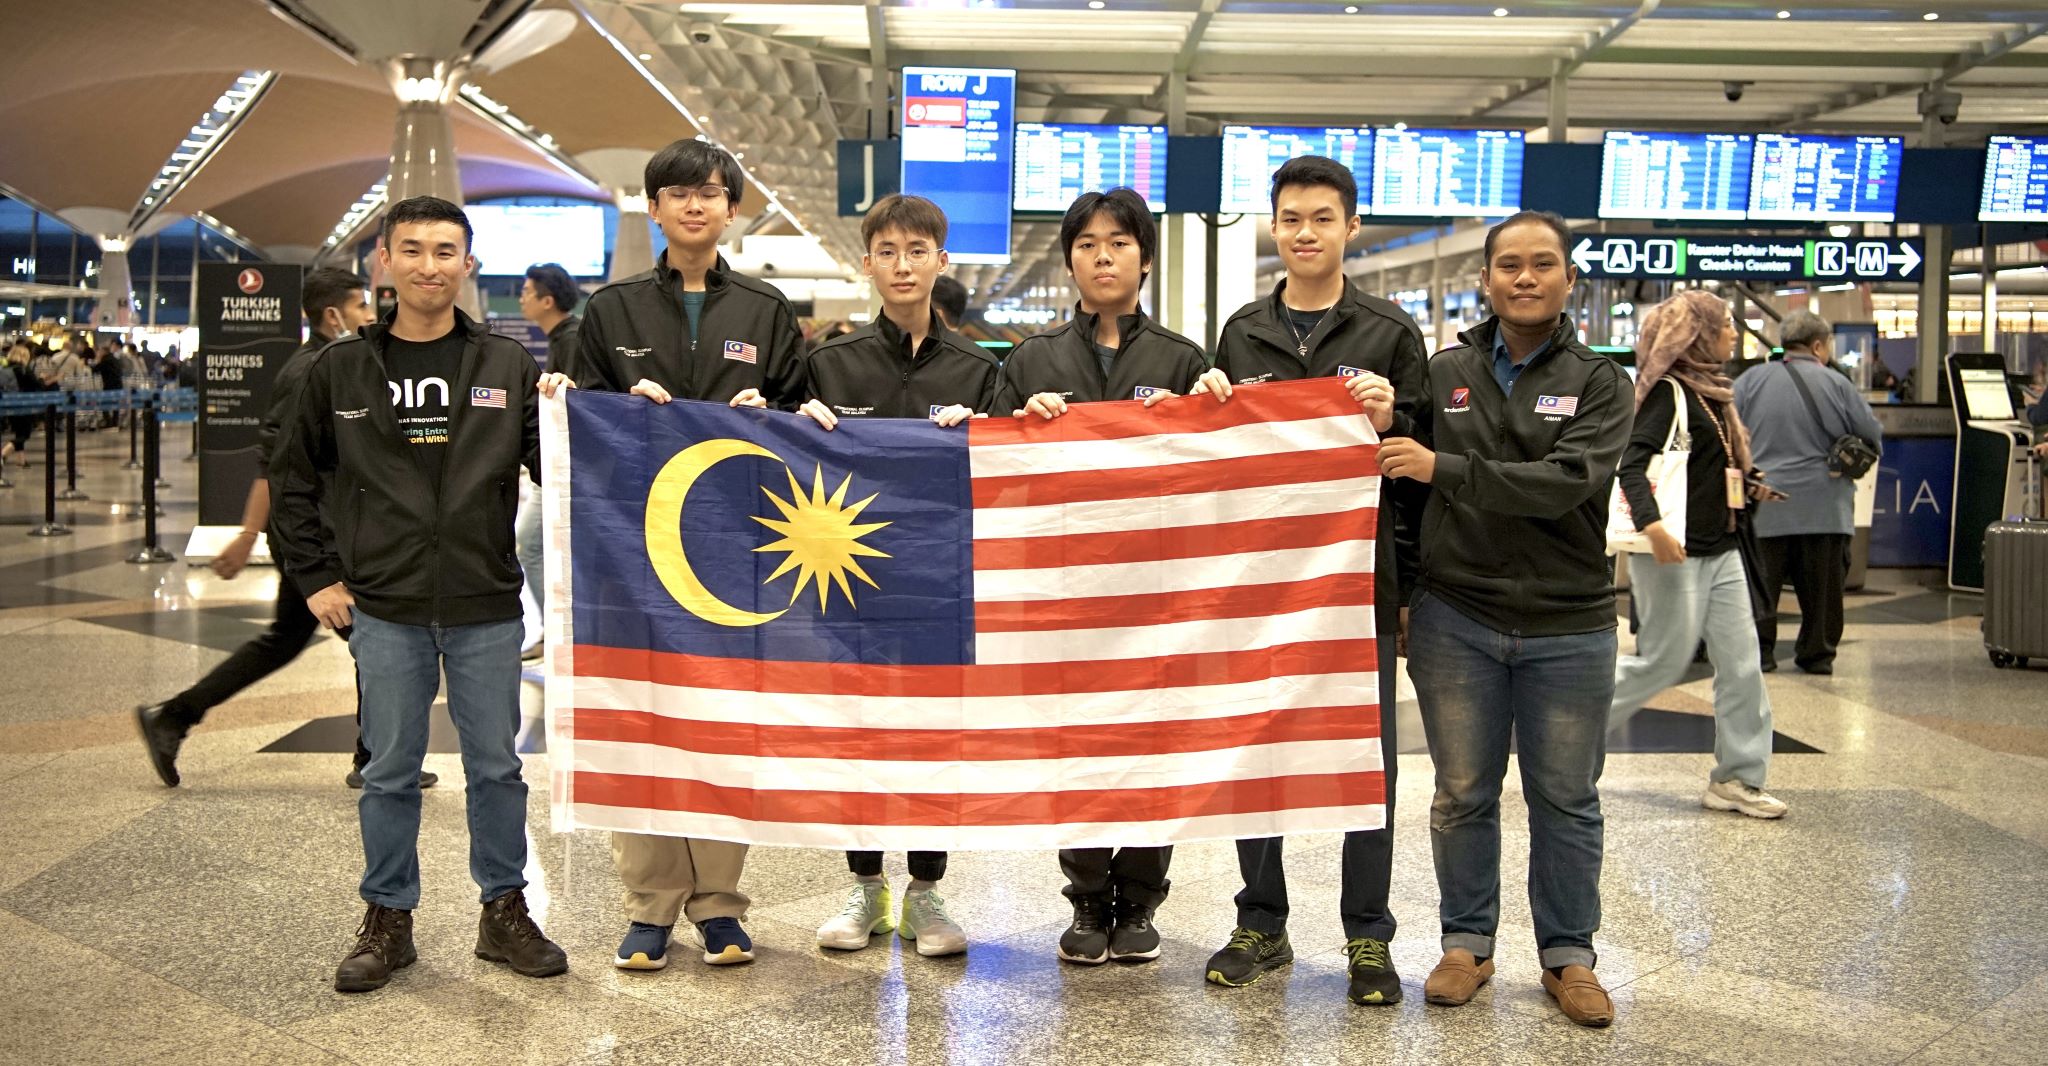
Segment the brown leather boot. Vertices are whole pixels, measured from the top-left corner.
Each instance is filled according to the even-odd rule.
[[[1440,1005],[1457,1006],[1466,1004],[1495,972],[1495,963],[1490,959],[1480,963],[1471,952],[1463,949],[1452,949],[1447,951],[1425,982],[1425,995],[1427,1002]]]
[[[412,913],[370,904],[358,932],[356,942],[350,953],[338,966],[335,979],[335,990],[343,992],[364,992],[384,987],[394,971],[412,964],[417,959],[412,934]]]
[[[1611,998],[1591,969],[1581,965],[1567,965],[1554,977],[1548,969],[1544,972],[1543,985],[1569,1019],[1578,1025],[1597,1028],[1611,1025],[1614,1016]]]
[[[483,905],[479,926],[479,935],[475,953],[477,957],[506,964],[516,972],[529,977],[548,977],[567,972],[568,961],[562,949],[545,936],[529,914],[522,890],[514,889]]]

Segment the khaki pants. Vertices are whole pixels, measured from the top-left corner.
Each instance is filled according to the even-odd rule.
[[[624,905],[628,920],[658,926],[673,926],[680,914],[693,923],[720,917],[743,918],[751,900],[737,889],[749,845],[731,842],[615,832],[610,836],[616,869],[625,886]]]

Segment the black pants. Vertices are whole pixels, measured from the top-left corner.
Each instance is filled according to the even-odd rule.
[[[1061,891],[1069,898],[1086,895],[1108,897],[1112,894],[1154,910],[1167,898],[1170,882],[1166,876],[1173,850],[1171,846],[1147,847],[1064,849],[1059,852],[1060,865],[1069,882]]]
[[[1396,612],[1382,611],[1377,622],[1384,637],[1379,642],[1380,741],[1386,786],[1386,825],[1385,829],[1348,832],[1344,838],[1340,869],[1340,917],[1346,937],[1392,941],[1398,926],[1389,906],[1393,846],[1392,833],[1398,747],[1395,736],[1396,648],[1393,636],[1398,620]],[[1285,931],[1290,911],[1284,874],[1282,837],[1238,840],[1236,849],[1245,887],[1236,895],[1237,925],[1274,936]]]
[[[1766,609],[1758,624],[1760,649],[1763,659],[1773,659],[1778,627],[1778,593],[1787,578],[1793,584],[1802,617],[1795,650],[1795,662],[1803,668],[1833,663],[1843,630],[1844,593],[1850,536],[1838,534],[1809,534],[1759,538],[1759,547],[1764,566],[1764,586],[1768,591]]]
[[[909,873],[914,880],[935,881],[943,878],[947,865],[948,853],[935,851],[909,851],[907,855]],[[877,876],[881,874],[883,855],[878,851],[850,851],[846,853],[850,872],[858,876]]]
[[[201,723],[209,710],[294,660],[317,633],[320,625],[293,581],[280,573],[273,621],[263,634],[239,647],[231,656],[166,704],[168,717],[189,729]],[[362,745],[360,729],[360,683],[358,679],[356,766],[366,765],[370,756]]]

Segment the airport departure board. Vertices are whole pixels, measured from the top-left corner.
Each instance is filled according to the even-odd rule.
[[[1127,186],[1140,194],[1154,213],[1164,213],[1167,158],[1167,132],[1164,126],[1018,123],[1015,135],[1014,207],[1018,211],[1063,212],[1080,194]]]
[[[1750,192],[1753,143],[1751,136],[1742,134],[1609,131],[1605,138],[1599,212],[1601,218],[1638,219],[1738,220],[1746,216]]]
[[[1223,193],[1220,206],[1224,212],[1271,214],[1271,178],[1287,160],[1304,155],[1317,155],[1334,159],[1349,168],[1359,188],[1359,213],[1366,213],[1373,172],[1373,133],[1368,127],[1317,127],[1225,126],[1223,134]]]
[[[1903,152],[1902,137],[1758,134],[1755,138],[1748,218],[1752,220],[1795,221],[1893,221]]]
[[[1979,218],[1987,222],[2048,222],[2048,137],[1993,136],[1989,139]]]
[[[1371,213],[1377,215],[1433,217],[1499,217],[1520,210],[1524,143],[1522,130],[1375,129]]]

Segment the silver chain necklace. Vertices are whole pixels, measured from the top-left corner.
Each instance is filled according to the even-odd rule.
[[[1308,357],[1309,350],[1305,339],[1295,324],[1293,315],[1285,312],[1292,311],[1283,303],[1283,315],[1297,343],[1299,356],[1306,361]],[[1331,307],[1325,308],[1309,332],[1312,336],[1334,308],[1334,303]]]

